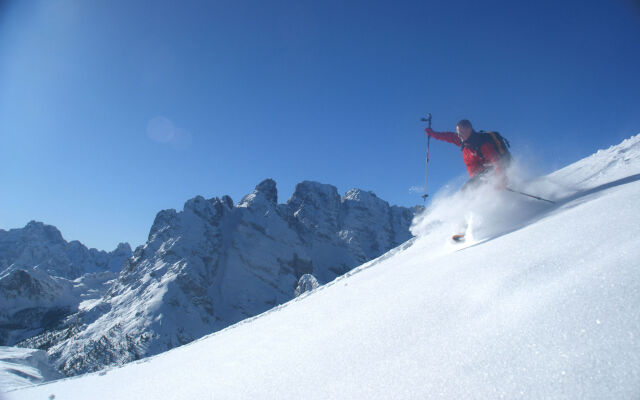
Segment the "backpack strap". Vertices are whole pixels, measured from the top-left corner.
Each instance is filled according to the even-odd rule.
[[[502,140],[499,139],[496,132],[491,131],[486,133],[492,138],[495,145],[500,155],[506,153],[507,149],[503,147]],[[509,143],[507,142],[504,144],[508,147],[509,147]]]
[[[499,156],[499,163],[506,166],[511,162],[511,155],[509,151],[510,144],[506,138],[505,138],[497,132],[493,131],[488,132],[482,131],[476,132],[474,130],[474,136],[469,140],[462,142],[461,147],[462,151],[466,148],[470,149],[475,155],[481,159],[482,163],[485,167],[489,166],[493,163],[488,163],[480,148],[485,144],[490,142],[494,147]]]
[[[474,132],[477,136],[471,140],[467,140],[462,142],[461,147],[462,152],[466,147],[472,151],[482,160],[483,164],[486,164],[486,160],[481,150],[482,145],[487,142],[486,133],[487,132],[482,131]]]

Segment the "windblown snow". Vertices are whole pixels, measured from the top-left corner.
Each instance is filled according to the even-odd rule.
[[[640,395],[640,174],[640,134],[542,178],[527,182],[514,182],[519,190],[554,200],[554,205],[511,193],[497,194],[492,188],[476,194],[473,201],[458,194],[439,194],[411,229],[417,237],[329,283],[307,291],[282,306],[171,351],[114,369],[6,393],[9,399],[150,399],[166,398],[177,399],[345,399],[502,398],[637,399]],[[455,229],[466,229],[468,240],[463,245],[450,243]]]

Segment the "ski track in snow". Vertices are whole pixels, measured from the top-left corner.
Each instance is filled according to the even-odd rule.
[[[395,399],[430,398],[498,398],[637,399],[640,395],[640,222],[637,203],[640,195],[640,135],[519,188],[557,201],[555,205],[541,204],[535,200],[491,193],[471,202],[462,196],[436,195],[425,215],[414,223],[416,238],[322,286],[272,310],[168,352],[120,367],[7,393],[8,399],[83,399],[223,398],[314,399],[340,398]],[[468,223],[469,240],[461,245],[450,242],[451,232],[464,222]]]

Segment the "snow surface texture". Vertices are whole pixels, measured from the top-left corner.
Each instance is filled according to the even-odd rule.
[[[416,210],[390,205],[372,193],[354,189],[341,198],[334,186],[309,181],[298,184],[292,197],[284,204],[279,204],[275,182],[267,178],[235,206],[229,197],[206,199],[200,196],[187,200],[181,213],[171,209],[158,212],[145,245],[138,247],[104,297],[85,302],[78,312],[66,317],[56,328],[21,342],[23,346],[45,349],[60,370],[69,375],[99,370],[109,365],[119,365],[166,351],[268,310],[318,286],[395,247],[411,237],[409,228]]]
[[[473,208],[472,213],[453,214],[455,222],[449,222],[445,198],[437,199],[412,228],[421,235],[372,261],[273,310],[166,353],[118,368],[7,393],[9,399],[42,399],[52,395],[60,399],[183,399],[206,398],[243,399],[321,399],[334,398],[401,399],[436,398],[459,399],[552,399],[636,399],[640,397],[640,223],[637,201],[640,196],[640,135],[527,185],[527,189],[542,188],[558,203],[554,206],[514,195],[515,210],[507,209],[509,216],[517,216],[513,222],[501,221],[491,206]],[[446,225],[463,221],[472,239],[459,246],[451,243]],[[451,206],[463,200],[451,198]],[[479,203],[491,203],[480,196]]]
[[[6,390],[24,387],[50,380],[58,379],[62,377],[49,363],[46,352],[39,350],[11,347],[6,347],[0,346],[0,386]]]

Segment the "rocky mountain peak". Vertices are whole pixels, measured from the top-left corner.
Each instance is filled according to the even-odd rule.
[[[126,242],[120,242],[114,251],[115,254],[131,254],[132,250],[130,244]]]
[[[311,181],[304,181],[297,185],[291,198],[288,200],[287,205],[291,214],[304,225],[311,229],[318,229],[326,233],[337,230],[339,224],[340,196],[335,186]]]
[[[272,203],[277,204],[278,199],[277,192],[276,183],[273,179],[269,178],[264,180],[255,187],[255,192],[263,194],[268,201]]]
[[[192,212],[202,218],[206,220],[210,220],[214,219],[219,216],[222,211],[221,207],[221,203],[220,199],[216,198],[212,198],[208,200],[201,196],[197,196],[185,202],[184,209],[185,212]]]
[[[255,187],[254,191],[243,198],[237,206],[243,208],[266,206],[270,207],[277,205],[277,193],[276,182],[272,179],[268,178],[261,182]]]
[[[128,244],[123,243],[111,253],[95,249],[89,249],[77,240],[69,242],[63,239],[61,232],[54,226],[35,221],[31,221],[23,228],[12,229],[8,231],[0,230],[0,276],[4,276],[11,271],[19,269],[32,270],[36,268],[52,276],[60,277],[68,279],[75,279],[86,273],[91,273],[107,271],[118,272],[126,258],[131,255],[131,250]]]
[[[329,184],[325,184],[313,181],[304,181],[298,184],[297,184],[293,194],[287,203],[296,203],[302,200],[314,200],[316,206],[320,206],[324,203],[333,203],[336,198],[340,198],[336,187]]]
[[[22,232],[25,237],[34,240],[39,240],[44,242],[56,244],[60,244],[65,242],[60,231],[56,227],[51,225],[47,225],[42,222],[31,220],[22,230]]]
[[[227,195],[223,195],[221,199],[222,203],[228,208],[231,209],[235,206],[231,197]]]
[[[174,225],[177,219],[177,211],[174,209],[165,209],[157,213],[149,233],[148,241],[151,241],[155,235],[168,229],[173,225]],[[184,205],[187,207],[187,204]]]

